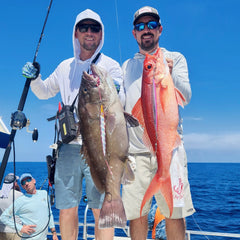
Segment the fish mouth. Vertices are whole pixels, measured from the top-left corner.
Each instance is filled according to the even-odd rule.
[[[91,64],[91,70],[93,74],[93,76],[98,77],[99,77],[98,72],[98,70],[95,64]]]
[[[99,83],[99,78],[97,74],[92,71],[92,74],[90,74],[85,71],[83,73],[83,78],[90,84],[94,86],[98,86],[100,82]]]

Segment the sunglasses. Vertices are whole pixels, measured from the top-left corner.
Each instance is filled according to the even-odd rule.
[[[149,29],[156,29],[159,25],[160,27],[160,23],[155,21],[150,21],[146,23],[139,23],[134,26],[134,29],[138,31],[143,31],[145,27],[145,24],[148,28]]]
[[[31,182],[32,180],[32,178],[30,177],[28,177],[26,178],[21,181],[21,185],[23,186],[27,183],[25,182]]]
[[[83,33],[87,32],[90,27],[91,32],[93,33],[97,33],[102,29],[100,25],[92,24],[80,24],[76,26],[77,28],[77,30],[78,28],[80,32]]]

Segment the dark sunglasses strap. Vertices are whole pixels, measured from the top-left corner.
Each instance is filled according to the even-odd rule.
[[[91,67],[91,64],[95,64],[101,54],[100,51],[92,61],[90,65]],[[87,72],[88,74],[89,72],[89,68]]]

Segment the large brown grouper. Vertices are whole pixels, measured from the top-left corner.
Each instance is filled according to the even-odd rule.
[[[128,166],[128,151],[129,145],[126,121],[124,115],[123,108],[121,104],[114,84],[112,78],[108,75],[106,71],[93,64],[91,67],[92,71],[91,75],[84,71],[80,88],[78,106],[79,120],[79,127],[83,142],[82,152],[89,166],[93,180],[97,188],[101,193],[105,192],[105,198],[100,212],[99,223],[99,228],[121,227],[125,227],[126,223],[126,217],[124,208],[120,194],[121,181],[126,182],[126,179],[122,179],[123,177],[130,181],[134,179],[134,175]]]

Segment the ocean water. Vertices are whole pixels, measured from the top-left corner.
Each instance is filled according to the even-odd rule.
[[[240,234],[240,173],[240,164],[236,163],[189,163],[188,166],[189,176],[189,180],[191,187],[192,198],[196,212],[194,215],[187,218],[187,229],[190,230],[213,232],[236,233]],[[31,172],[37,181],[37,188],[41,187],[47,190],[48,185],[46,181],[47,177],[47,164],[44,162],[31,163],[33,162],[18,162],[15,164],[16,168],[16,174],[20,176],[23,172]],[[191,239],[197,240],[204,239],[215,239],[224,240],[222,239],[230,240],[231,238],[223,237],[219,237],[191,235]],[[79,221],[83,223],[84,215],[84,211],[86,204],[82,199],[79,208]],[[53,205],[52,208],[55,221],[59,221],[59,212]],[[5,173],[13,172],[13,163],[9,161]],[[94,223],[91,211],[88,211],[88,222]],[[82,233],[81,231],[79,234],[79,240],[81,239]],[[85,194],[85,190],[83,190],[83,197]],[[93,234],[92,229],[89,233]]]
[[[193,230],[199,230],[199,226],[202,231],[236,233],[240,234],[240,187],[239,183],[240,177],[240,164],[236,163],[189,163],[188,167],[189,171],[189,180],[191,187],[192,198],[196,212],[192,217],[187,217],[187,228]],[[223,237],[219,237],[216,239],[223,239]],[[203,237],[197,239],[204,239]],[[224,239],[230,239],[229,237]]]

